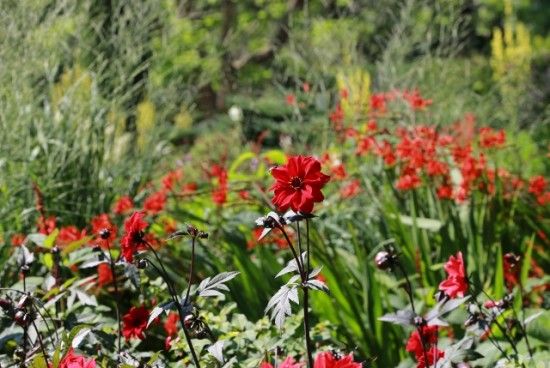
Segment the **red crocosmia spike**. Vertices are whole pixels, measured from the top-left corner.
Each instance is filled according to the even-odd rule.
[[[271,169],[271,175],[277,180],[270,189],[274,192],[273,203],[280,211],[285,211],[289,209],[306,213],[311,213],[315,203],[323,201],[324,197],[321,191],[325,184],[329,181],[330,177],[321,172],[321,165],[319,161],[312,157],[294,156],[289,158],[286,165],[275,167]]]
[[[165,192],[163,190],[153,193],[148,197],[144,200],[143,208],[148,214],[155,215],[161,212],[164,208],[166,204],[167,197]]]

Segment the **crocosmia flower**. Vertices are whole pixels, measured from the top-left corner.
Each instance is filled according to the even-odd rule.
[[[143,340],[145,337],[144,332],[146,328],[149,317],[149,312],[146,307],[140,306],[142,307],[132,307],[128,313],[123,316],[123,326],[122,333],[124,337],[128,340],[135,337]]]
[[[132,199],[128,196],[122,196],[115,204],[113,210],[114,213],[120,215],[125,214],[132,210],[134,206]]]
[[[334,354],[330,352],[321,352],[316,356],[314,364],[314,368],[363,368],[361,363],[354,362],[352,354],[344,356],[339,356]]]
[[[74,349],[71,347],[67,353],[59,363],[58,368],[96,368],[96,361],[92,358],[87,358],[81,355],[75,354]]]
[[[166,194],[163,190],[153,193],[148,197],[144,201],[143,207],[146,212],[150,214],[157,214],[163,210],[165,206],[167,198]]]
[[[148,225],[148,223],[143,219],[144,215],[142,212],[134,212],[125,222],[124,226],[125,230],[123,238],[121,240],[122,254],[128,263],[133,261],[133,256],[138,249],[145,244],[144,238],[144,234],[143,232]]]
[[[321,163],[313,157],[295,156],[289,158],[287,164],[283,166],[275,167],[271,170],[271,175],[277,180],[270,189],[275,192],[272,201],[275,206],[281,211],[285,211],[290,208],[294,211],[299,211],[303,213],[311,213],[316,202],[321,202],[324,198],[321,190],[331,177],[321,172]]]
[[[442,290],[445,294],[451,298],[463,297],[468,288],[468,284],[466,279],[464,263],[462,254],[463,253],[459,252],[455,255],[450,257],[448,261],[444,267],[446,272],[448,276],[446,280],[442,281],[439,286],[439,290]]]

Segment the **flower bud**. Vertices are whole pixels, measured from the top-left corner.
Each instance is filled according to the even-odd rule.
[[[26,265],[21,266],[21,273],[25,276],[27,276],[29,274],[30,268],[29,266],[25,264]]]
[[[22,327],[24,327],[28,326],[31,320],[30,317],[30,315],[23,310],[18,310],[16,313],[14,318],[16,323],[17,324]]]
[[[111,231],[107,228],[104,228],[99,231],[100,238],[105,240],[109,238],[111,234]]]
[[[147,267],[148,263],[146,259],[139,259],[138,263],[137,264],[137,268],[141,269],[145,269]]]
[[[384,270],[393,268],[397,261],[397,257],[395,253],[394,253],[390,250],[382,250],[377,253],[374,259],[376,265],[379,269]]]
[[[0,309],[1,307],[4,311],[8,311],[11,310],[12,307],[13,309],[13,305],[11,301],[7,299],[0,299]]]

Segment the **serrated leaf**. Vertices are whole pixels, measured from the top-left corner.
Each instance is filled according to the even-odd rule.
[[[321,271],[323,267],[321,266],[313,269],[310,273],[308,277],[308,280],[314,279]]]
[[[319,280],[313,279],[314,280],[310,280],[305,283],[305,286],[310,288],[311,289],[326,292],[324,293],[330,294],[330,292],[328,286],[323,282]]]
[[[84,328],[80,330],[79,330],[77,334],[74,337],[71,342],[71,346],[74,348],[78,348],[78,347],[82,342],[87,335],[91,332],[91,329],[89,328]]]
[[[81,264],[79,268],[82,269],[95,267],[103,263],[107,263],[109,262],[105,259],[103,260],[95,260],[86,262],[82,264]]]
[[[471,298],[468,294],[468,296],[461,298],[454,299],[443,301],[439,303],[427,313],[424,317],[428,322],[450,312],[454,310]]]
[[[199,296],[205,297],[214,296],[218,296],[223,295],[220,291],[227,291],[230,289],[224,284],[229,281],[235,277],[240,273],[236,271],[230,272],[224,272],[217,275],[211,278],[207,278],[202,281],[199,285],[197,291]]]
[[[292,312],[290,301],[294,302],[295,304],[299,304],[298,292],[296,286],[292,285],[283,285],[277,292],[270,300],[266,308],[265,313],[267,313],[272,310],[271,316],[271,320],[274,320],[275,324],[278,328],[282,327],[287,316],[291,316]]]
[[[27,235],[26,240],[29,241],[33,242],[36,245],[42,247],[44,247],[44,241],[45,241],[47,237],[45,234],[38,233],[35,233]]]
[[[220,340],[208,347],[207,350],[212,356],[222,364],[224,363],[224,359],[223,352],[224,341]]]
[[[291,259],[287,264],[275,277],[277,278],[281,276],[289,273],[294,272],[299,270],[296,260],[297,259]]]
[[[395,324],[403,325],[408,326],[414,326],[414,319],[417,315],[411,310],[401,310],[394,314],[390,313],[378,318],[378,320]]]
[[[173,301],[166,301],[156,306],[151,312],[147,323],[146,328],[148,328],[152,322],[164,312],[169,310],[173,308],[175,304],[174,303]]]
[[[129,279],[133,286],[137,289],[139,289],[140,285],[140,276],[139,271],[136,266],[130,263],[125,262],[124,265],[124,272],[125,276]]]

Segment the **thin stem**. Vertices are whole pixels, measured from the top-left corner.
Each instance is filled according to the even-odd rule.
[[[145,242],[149,250],[151,250],[153,253],[162,270],[162,272],[151,262],[150,262],[160,275],[166,283],[172,298],[177,308],[180,322],[187,342],[196,368],[200,368],[200,365],[198,357],[193,347],[191,338],[186,328],[181,304],[176,292],[171,283],[171,281],[157,253],[151,245],[147,242]]]
[[[49,366],[48,362],[48,358],[46,353],[42,338],[40,331],[38,329],[34,320],[32,320],[32,324],[36,331],[40,347],[43,354],[46,365],[47,366]]]
[[[518,321],[525,339],[526,344],[530,358],[532,359],[533,357],[532,351],[525,326],[525,309],[523,303],[523,286],[520,279],[519,285],[521,304],[522,318],[521,322],[516,314],[516,312],[514,308],[513,311],[515,316]]]
[[[53,350],[57,349],[56,348],[55,344],[54,346],[53,335],[52,330],[51,330],[46,318],[44,316],[34,302],[35,301],[32,301],[31,306],[38,314],[42,319],[43,320],[49,335],[50,336],[51,336],[50,342],[52,346]],[[55,334],[58,341],[59,339],[59,338],[57,334],[57,330],[55,330]]]
[[[28,328],[28,326],[26,323],[23,328],[23,355],[25,358],[26,360],[27,350]],[[22,272],[23,276],[23,291],[26,295],[26,270]]]
[[[117,278],[115,266],[115,262],[112,255],[111,250],[110,243],[107,239],[106,243],[108,248],[110,269],[113,277],[115,296],[115,309],[117,320],[118,330],[117,335],[117,362],[120,362],[121,345],[122,331],[122,325],[119,306],[118,305],[119,298],[119,294]]]
[[[308,360],[307,364],[308,368],[313,368],[313,364],[312,345],[310,333],[309,305],[309,291],[308,287],[304,285],[303,289],[304,295],[304,331],[306,343],[306,348]],[[307,249],[306,254],[308,258],[308,263],[302,282],[304,283],[308,281],[307,279],[309,276],[309,227],[310,226],[306,225],[306,231],[307,241],[306,239]],[[297,222],[297,230],[300,249],[301,252],[301,242],[300,229],[299,222]]]
[[[302,247],[301,235],[300,228],[300,223],[299,220],[296,224],[297,228],[298,248],[299,253],[301,256],[303,252]]]
[[[284,236],[290,248],[297,263],[297,264],[301,278],[304,279],[304,270],[301,263],[301,259],[297,254],[291,241],[283,227],[284,226],[279,226],[278,228],[280,229]]]
[[[187,304],[189,299],[190,292],[192,283],[193,272],[194,268],[195,256],[195,237],[191,237],[192,241],[191,240],[192,246],[191,261],[189,274],[188,281],[188,285],[185,298],[184,300],[184,304]]]
[[[415,308],[414,301],[412,294],[412,286],[409,278],[403,267],[400,262],[396,262],[398,267],[405,279],[407,285],[406,292],[409,298],[411,305],[412,310],[414,315],[417,316]],[[416,324],[416,328],[421,342],[425,364],[429,364],[428,356],[424,337],[421,326],[417,325]]]
[[[307,262],[306,271],[308,275],[310,272],[310,231],[309,220],[310,219],[306,218],[306,258]]]

